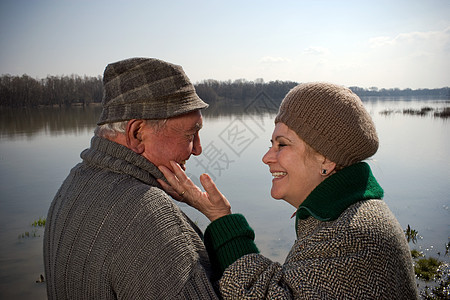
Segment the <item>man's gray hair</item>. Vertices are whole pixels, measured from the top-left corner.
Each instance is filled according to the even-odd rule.
[[[94,132],[97,136],[105,138],[113,138],[117,136],[117,134],[125,134],[126,132],[127,125],[129,121],[123,121],[110,123],[106,123],[101,125],[98,125]],[[156,120],[144,120],[146,124],[153,128],[154,132],[158,132],[164,128],[166,124],[168,119],[158,119]]]

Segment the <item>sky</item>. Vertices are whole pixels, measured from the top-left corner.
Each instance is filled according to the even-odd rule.
[[[131,57],[153,57],[181,65],[194,84],[210,78],[221,81],[243,79],[250,81],[262,78],[266,82],[277,80],[301,82],[324,81],[350,86],[406,89],[439,88],[450,86],[450,0],[359,0],[261,1],[229,0],[225,1],[205,0],[176,1],[88,0],[0,0],[0,74],[21,75],[26,74],[34,78],[68,75],[93,76],[102,75],[107,64]]]

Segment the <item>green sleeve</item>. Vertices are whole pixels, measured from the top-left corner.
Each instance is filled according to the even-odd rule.
[[[249,225],[243,215],[239,214],[231,214],[218,219],[212,222],[207,228],[205,232],[205,243],[213,268],[219,271],[221,276],[226,268],[242,256],[252,253],[260,253],[254,242],[255,235],[253,230]]]

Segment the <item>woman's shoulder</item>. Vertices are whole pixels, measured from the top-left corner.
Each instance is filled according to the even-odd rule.
[[[310,217],[304,223],[309,224],[309,228],[302,224],[303,229],[308,229],[300,234],[294,246],[294,252],[299,252],[295,255],[301,254],[305,257],[318,256],[335,257],[354,256],[369,257],[383,255],[389,253],[396,257],[400,255],[407,255],[408,251],[408,246],[402,228],[386,204],[381,200],[364,200],[349,206],[335,221],[323,222]]]
[[[320,221],[311,217],[301,221],[297,225],[298,237],[297,242],[304,243],[309,243],[326,242],[339,244],[342,248],[346,242],[354,246],[358,244],[364,248],[364,244],[371,245],[381,245],[386,242],[403,243],[404,235],[400,225],[397,220],[383,200],[376,199],[360,201],[348,207],[336,220],[330,221]]]
[[[381,225],[386,226],[389,224],[393,226],[399,225],[397,220],[394,215],[391,211],[388,206],[383,200],[379,199],[369,199],[360,201],[350,206],[344,211],[339,219],[342,221],[351,221],[350,225],[357,226],[372,226]]]
[[[395,244],[404,246],[406,240],[401,226],[396,218],[387,205],[383,200],[375,199],[370,200],[365,200],[354,204],[345,211],[337,221],[345,228],[348,235],[354,237],[362,243],[366,243],[373,246],[378,245],[384,247],[388,245],[391,247]]]

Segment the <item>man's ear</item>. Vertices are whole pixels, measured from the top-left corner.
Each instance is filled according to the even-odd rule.
[[[128,148],[132,150],[138,154],[142,154],[145,150],[145,146],[142,140],[142,129],[143,131],[145,124],[145,120],[133,119],[128,122],[126,130],[126,140]]]

